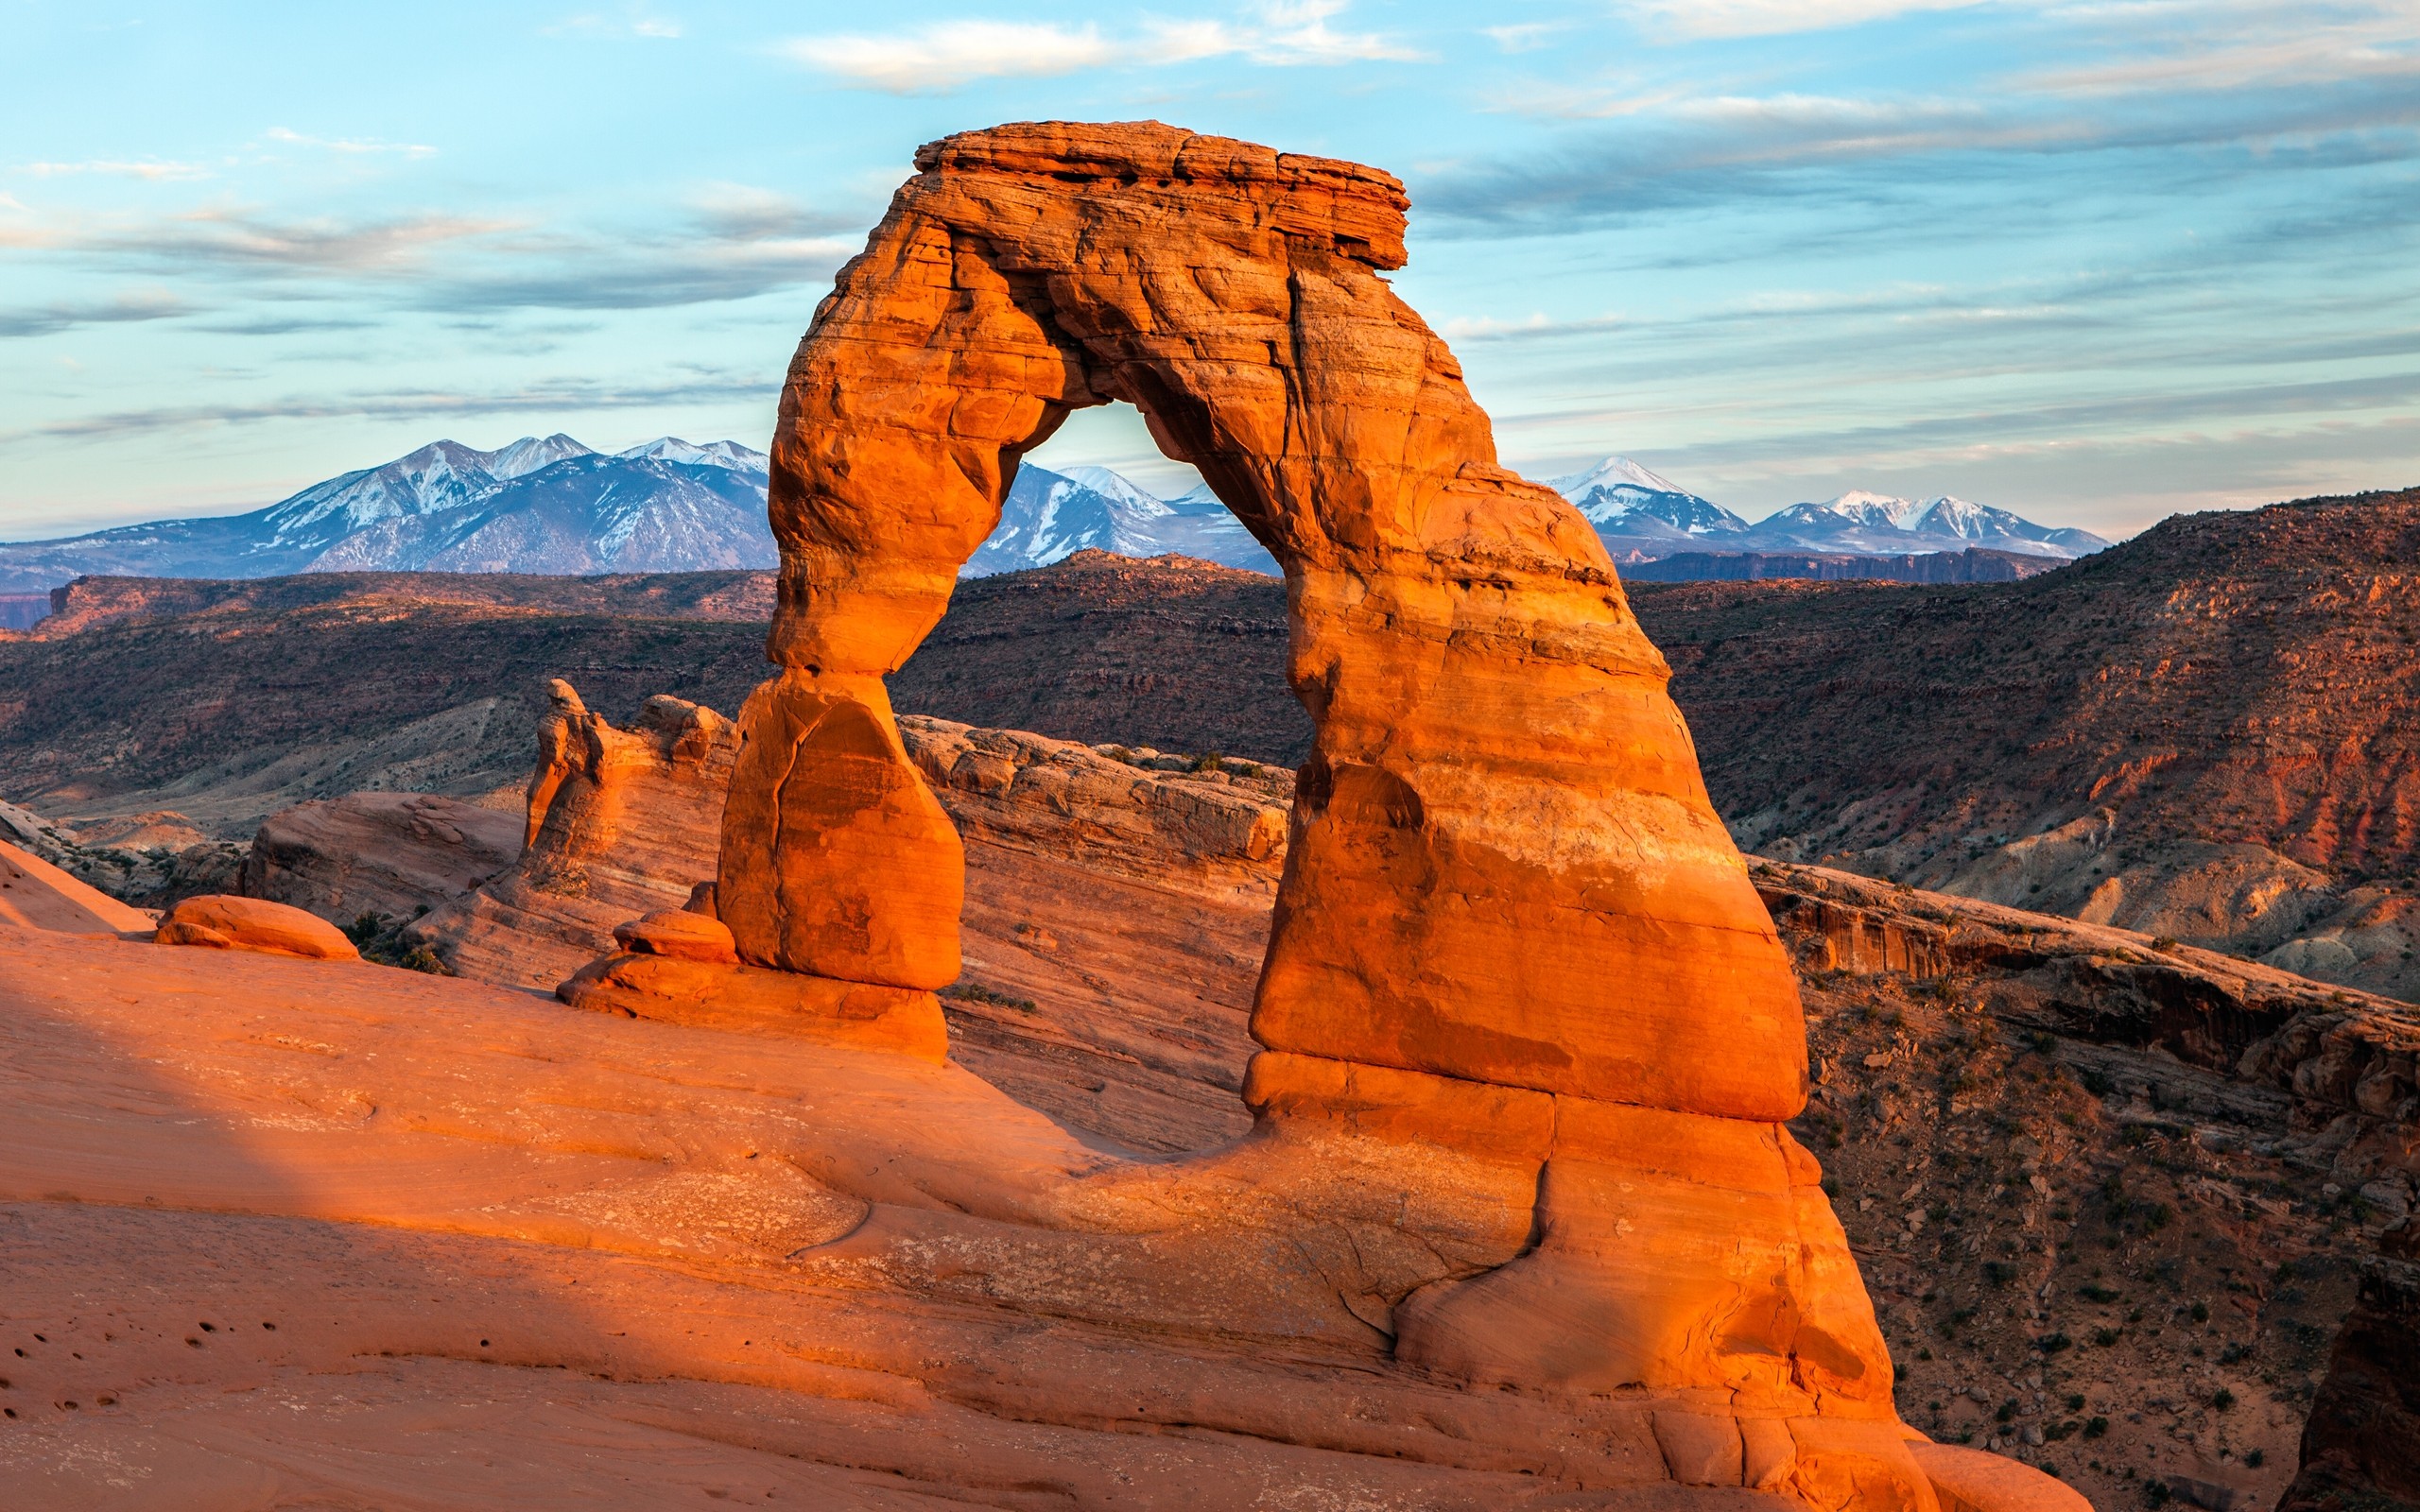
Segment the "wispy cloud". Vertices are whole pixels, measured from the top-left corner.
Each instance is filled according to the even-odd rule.
[[[694,369],[688,375],[662,383],[619,385],[581,377],[543,380],[511,388],[488,391],[410,388],[231,404],[159,406],[79,417],[0,433],[0,443],[38,438],[93,438],[278,421],[369,418],[387,420],[649,407],[773,398],[780,386],[762,375]]]
[[[2018,94],[1950,98],[1773,94],[1657,100],[1621,115],[1616,125],[1569,132],[1526,155],[1448,165],[1415,181],[1415,204],[1452,220],[1573,231],[1651,213],[1720,204],[1820,199],[1846,203],[1917,190],[1910,165],[1926,159],[1963,161],[1957,181],[1977,182],[1979,158],[2048,163],[2097,154],[2131,156],[2092,185],[2103,193],[2128,188],[2171,191],[2224,178],[2420,160],[2420,90],[2371,80],[2340,82],[2335,88],[2187,93],[2152,89],[2085,111]],[[1530,101],[1579,115],[1574,103],[1539,90]]]
[[[372,140],[323,138],[307,135],[281,126],[269,128],[264,134],[267,139],[287,145],[310,147],[344,154],[365,155],[392,154],[413,159],[434,156],[438,149],[426,145],[388,143]]]
[[[969,20],[930,25],[911,34],[799,37],[781,45],[781,53],[853,85],[895,94],[946,93],[978,79],[1008,77],[1050,77],[1121,60],[1119,46],[1104,39],[1093,24],[1074,28],[1049,23],[1019,23]]]
[[[189,314],[192,308],[164,290],[122,295],[107,301],[80,303],[58,303],[34,308],[0,309],[0,337],[42,336],[89,325],[143,322]]]
[[[78,239],[83,249],[102,255],[151,263],[175,271],[201,268],[272,268],[327,274],[361,275],[407,271],[424,266],[432,252],[517,229],[515,222],[443,214],[408,215],[351,221],[331,217],[281,220],[252,212],[212,209],[189,212],[130,228],[103,231]]]
[[[1274,67],[1418,59],[1419,53],[1377,33],[1339,30],[1329,23],[1346,9],[1341,0],[1263,0],[1249,21],[1152,19],[1127,35],[1105,35],[1098,25],[971,19],[934,23],[907,32],[841,34],[794,38],[778,45],[778,53],[855,87],[903,94],[948,93],[982,79],[1055,77],[1091,68],[1163,66],[1230,56]]]
[[[88,175],[128,177],[158,181],[198,180],[211,177],[211,170],[197,163],[146,159],[142,160],[98,160],[70,163],[40,162],[26,164],[16,171],[39,178]]]
[[[623,234],[434,212],[353,219],[331,216],[284,218],[254,209],[211,208],[161,216],[0,221],[0,248],[47,252],[83,269],[112,266],[278,305],[345,299],[356,315],[389,311],[489,313],[511,309],[630,310],[743,300],[827,278],[856,248],[857,217],[817,212],[783,195],[744,185],[717,184],[696,196],[686,223]],[[270,318],[262,331],[285,329],[282,318]]]
[[[1501,50],[1509,53],[1531,51],[1546,45],[1554,35],[1567,29],[1567,24],[1554,23],[1528,23],[1488,26],[1480,28],[1482,34],[1494,41]]]
[[[2104,57],[2095,61],[2033,70],[2010,80],[2011,88],[2054,94],[2109,97],[2152,90],[2219,91],[2313,87],[2358,80],[2408,80],[2420,76],[2420,19],[2406,0],[2319,7],[2262,0],[2187,8],[2152,5],[2085,9],[2079,18],[2096,23]]]

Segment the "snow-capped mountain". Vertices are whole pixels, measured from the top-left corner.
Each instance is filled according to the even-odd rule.
[[[649,459],[670,462],[720,467],[745,472],[766,473],[769,464],[768,455],[728,439],[698,445],[666,436],[614,455],[623,459]],[[560,437],[553,439],[568,440]]]
[[[1934,498],[1899,518],[1900,527],[1917,534],[1961,540],[1973,544],[2031,554],[2080,557],[2106,548],[2111,542],[2088,531],[2071,527],[2046,527],[2024,519],[2008,510],[1945,495]]]
[[[1854,490],[1826,502],[1789,505],[1752,525],[1738,543],[1742,548],[1871,555],[1896,555],[1964,550],[1972,546],[2069,559],[2105,548],[2111,542],[2081,528],[2041,526],[2011,511],[1945,495],[1922,501]]]
[[[1725,508],[1685,490],[1635,462],[1618,455],[1608,457],[1589,470],[1552,481],[1549,485],[1570,501],[1601,535],[1608,538],[1681,539],[1729,536],[1748,529],[1747,522]]]
[[[1823,502],[1790,505],[1752,524],[1740,516],[1685,490],[1629,458],[1614,455],[1590,468],[1550,482],[1592,524],[1619,559],[1654,558],[1684,551],[1787,551],[1854,555],[1893,556],[1961,551],[1973,546],[2063,558],[2087,555],[2111,543],[2085,530],[2038,525],[2010,511],[1945,495],[1921,501],[1858,489]]]
[[[1087,547],[1136,558],[1176,553],[1273,575],[1279,571],[1274,560],[1204,486],[1172,499],[1161,499],[1107,468],[1076,465],[1060,473],[1028,463],[1020,467],[1003,504],[1001,524],[961,570],[961,576],[978,576],[1047,565]]]
[[[733,441],[694,444],[666,437],[610,457],[559,434],[520,439],[490,453],[441,439],[389,463],[342,474],[250,514],[140,524],[56,541],[0,545],[0,592],[40,592],[83,574],[252,578],[309,571],[444,570],[572,574],[772,566],[778,558],[764,512],[769,458]]]

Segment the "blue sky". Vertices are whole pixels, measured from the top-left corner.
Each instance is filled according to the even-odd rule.
[[[1962,495],[2117,536],[2171,513],[2420,479],[2420,4],[1773,0],[1466,6],[1327,0],[1150,6],[516,5],[107,7],[0,1],[0,537],[23,539],[149,517],[241,510],[444,435],[482,447],[559,429],[607,448],[666,433],[766,443],[778,378],[815,304],[928,138],[1011,119],[1146,117],[1391,168],[1412,191],[1412,260],[1395,285],[1456,347],[1510,462],[1542,477],[1619,451],[1751,517],[1852,488]],[[1037,458],[1154,470],[1139,426],[1110,416],[1072,429]]]

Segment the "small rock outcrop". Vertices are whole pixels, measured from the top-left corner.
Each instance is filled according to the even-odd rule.
[[[559,679],[551,684],[550,707],[540,722],[538,764],[528,785],[519,860],[464,898],[434,911],[405,932],[458,974],[549,990],[608,949],[614,926],[638,916],[680,908],[713,870],[711,837],[717,834],[739,738],[732,722],[703,706],[663,696],[649,699],[632,726],[621,730],[586,707],[570,684]]]
[[[338,928],[299,908],[262,900],[225,895],[204,895],[181,901],[162,919],[154,938],[160,944],[252,952],[311,959],[348,961],[360,959],[355,946]]]

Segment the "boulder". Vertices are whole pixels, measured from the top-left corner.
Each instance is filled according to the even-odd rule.
[[[715,964],[738,964],[730,930],[715,919],[683,909],[661,911],[616,926],[613,936],[623,952]]]
[[[299,908],[268,901],[225,895],[202,895],[179,902],[163,919],[154,937],[157,943],[247,951],[320,960],[357,960],[360,956],[350,939],[333,925]]]

